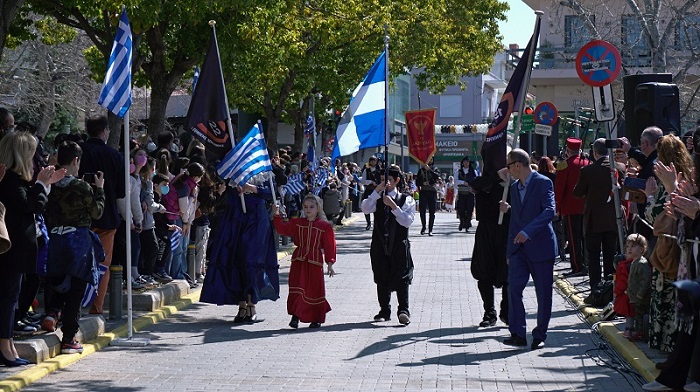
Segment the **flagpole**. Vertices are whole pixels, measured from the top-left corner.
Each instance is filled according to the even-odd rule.
[[[233,128],[231,119],[230,110],[228,99],[226,91],[226,87],[221,64],[220,55],[218,44],[218,41],[216,33],[216,20],[211,20],[207,23],[210,25],[215,43],[216,53],[218,60],[219,66],[219,70],[221,81],[224,91],[224,96],[225,106],[227,111],[227,115],[226,122],[229,134],[232,149],[235,144],[235,137],[233,132]],[[247,212],[243,193],[238,194],[240,197],[243,213]]]
[[[520,90],[522,91],[520,103],[518,110],[518,116],[516,123],[514,135],[513,146],[519,146],[519,134],[521,129],[528,89],[531,76],[535,50],[537,49],[535,44],[529,52],[528,60],[526,59],[528,66],[524,76]],[[535,10],[536,18],[535,28],[533,35],[534,40],[533,44],[538,41],[538,37],[535,37],[536,32],[537,33],[541,18],[544,13],[540,10]],[[532,150],[527,152],[529,153],[533,150],[532,141],[532,130],[528,134],[528,149]]]
[[[131,339],[133,335],[132,285],[131,264],[132,259],[131,254],[131,226],[132,218],[130,193],[131,195],[130,172],[130,151],[129,130],[130,112],[128,109],[123,118],[123,131],[125,175],[125,212],[126,262],[125,271],[126,269],[127,293],[127,330],[128,328],[127,338]]]
[[[527,66],[526,70],[520,90],[522,92],[521,96],[520,105],[518,109],[518,117],[516,121],[513,143],[512,144],[513,147],[519,147],[519,135],[521,127],[527,92],[529,84],[536,45],[533,45],[528,53]],[[540,21],[543,14],[541,10],[535,10],[536,18],[535,28],[531,40],[533,44],[539,39],[535,36],[538,32]],[[502,202],[506,202],[509,190],[509,180],[504,183],[504,187],[502,197]],[[532,132],[529,132],[528,147],[532,150]],[[501,225],[504,217],[504,212],[499,212],[498,224]]]
[[[385,169],[385,185],[388,180],[389,168],[389,164],[388,149],[390,128],[389,117],[389,103],[388,105],[389,97],[389,45],[388,24],[384,24],[384,39],[385,61],[385,131],[384,159]]]
[[[276,192],[276,188],[273,181],[274,171],[271,171],[269,177],[268,176],[270,188],[271,189],[273,205],[277,205]],[[262,125],[261,120],[257,120],[257,124],[262,134]]]

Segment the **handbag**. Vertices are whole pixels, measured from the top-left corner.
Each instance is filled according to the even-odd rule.
[[[665,213],[658,215],[654,223],[654,228],[653,232],[657,239],[656,244],[649,259],[650,264],[666,277],[675,279],[677,275],[681,251],[677,241],[677,223],[674,218]]]

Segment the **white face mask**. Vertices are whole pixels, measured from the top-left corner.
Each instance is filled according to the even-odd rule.
[[[155,151],[157,148],[156,144],[152,142],[149,142],[146,147],[147,151],[150,152]]]
[[[179,145],[175,144],[172,144],[171,148],[171,152],[178,153],[180,152],[180,148]]]

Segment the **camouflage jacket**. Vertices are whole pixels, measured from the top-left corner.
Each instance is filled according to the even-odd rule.
[[[105,203],[105,194],[103,188],[94,188],[86,182],[71,176],[66,177],[52,185],[47,206],[44,213],[46,223],[49,228],[59,226],[90,227],[92,221],[100,218],[103,212]]]

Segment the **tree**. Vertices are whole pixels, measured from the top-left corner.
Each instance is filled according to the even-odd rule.
[[[228,13],[227,9],[233,5],[226,1],[210,1],[206,7],[198,0],[163,1],[153,0],[132,0],[125,3],[132,27],[134,47],[132,73],[137,84],[146,84],[151,87],[149,130],[150,135],[155,136],[166,128],[166,111],[167,103],[174,90],[178,87],[183,76],[203,59],[209,32],[207,22],[215,15]],[[94,80],[102,81],[111,50],[120,5],[125,2],[109,0],[97,3],[91,0],[30,0],[29,4],[38,12],[55,17],[59,22],[84,31],[94,44],[96,49],[87,55],[92,60]],[[119,132],[111,132],[110,145],[118,144]],[[111,123],[115,124],[115,117],[110,114]],[[114,131],[116,126],[109,127]]]
[[[641,73],[673,73],[673,82],[677,84],[680,90],[681,116],[685,123],[694,125],[698,116],[698,111],[692,107],[700,89],[699,72],[696,65],[700,57],[700,6],[696,0],[674,0],[670,1],[652,0],[610,0],[598,1],[576,0],[565,0],[560,3],[561,7],[554,7],[551,19],[563,20],[564,14],[572,12],[584,20],[588,36],[611,42],[621,50],[623,57],[622,75]],[[618,10],[611,17],[610,9]]]
[[[0,4],[0,58],[1,60],[11,26],[25,0],[3,0]]]
[[[304,1],[281,1],[255,7],[240,7],[232,16],[233,23],[222,26],[221,53],[231,104],[250,112],[263,114],[268,120],[267,139],[272,148],[277,148],[277,122],[292,119],[298,128],[304,116],[298,114],[300,103],[313,94],[321,95],[326,106],[317,105],[317,113],[347,106],[350,92],[362,78],[383,48],[384,24],[388,25],[391,42],[390,65],[392,75],[407,73],[411,68],[421,68],[421,73],[415,78],[419,88],[439,93],[449,85],[460,83],[460,77],[487,72],[500,45],[497,22],[505,18],[506,4],[491,0],[477,2],[469,1],[428,0],[420,2],[405,0],[386,2],[383,6],[369,0],[352,2],[337,0]]]

